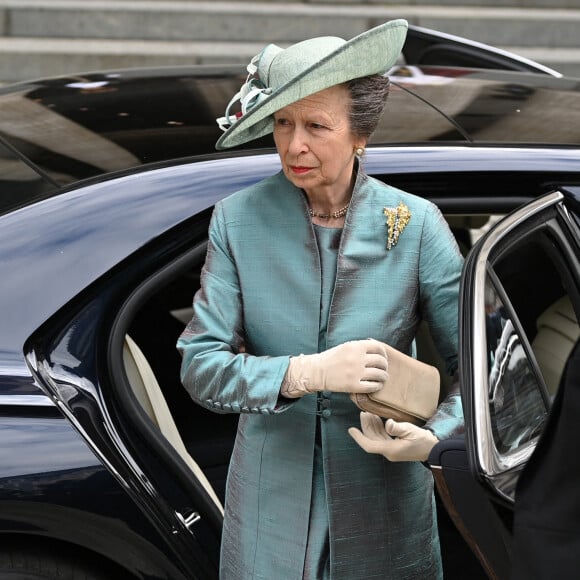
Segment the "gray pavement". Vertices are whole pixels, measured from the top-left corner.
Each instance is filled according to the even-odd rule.
[[[580,0],[430,0],[391,2],[387,0],[323,0],[304,2],[271,1],[267,2],[170,0],[0,0],[0,81],[4,82],[90,70],[143,66],[247,62],[266,41],[287,44],[312,36],[329,34],[349,38],[387,19],[402,17],[415,24],[466,37],[519,53],[567,74],[580,77]]]

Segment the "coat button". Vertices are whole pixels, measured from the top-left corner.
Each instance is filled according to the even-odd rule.
[[[324,409],[321,414],[323,418],[327,419],[328,418],[331,416],[332,412],[330,409]]]

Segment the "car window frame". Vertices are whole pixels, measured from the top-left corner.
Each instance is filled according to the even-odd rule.
[[[541,221],[542,216],[555,211],[558,219],[558,226],[550,226],[553,219],[538,227],[550,228],[562,234],[560,242],[568,258],[578,260],[570,240],[578,245],[576,228],[564,204],[565,196],[559,191],[554,191],[512,212],[492,228],[475,246],[466,261],[463,272],[460,302],[460,372],[466,427],[466,437],[472,473],[496,498],[513,506],[516,481],[534,451],[539,437],[514,452],[508,457],[499,453],[494,443],[487,399],[489,386],[488,382],[487,351],[485,333],[485,286],[483,282],[491,275],[490,259],[494,259],[494,251],[505,246],[514,238],[514,231],[521,232],[525,227]],[[517,332],[524,336],[524,349],[528,360],[543,389],[547,389],[532,350],[516,317]],[[576,311],[578,308],[578,277],[569,266],[570,282],[576,288],[571,298]]]

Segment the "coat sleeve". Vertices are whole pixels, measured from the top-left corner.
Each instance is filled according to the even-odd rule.
[[[426,216],[422,236],[420,252],[420,303],[423,316],[427,321],[436,346],[444,361],[449,375],[456,376],[458,364],[458,348],[459,288],[463,259],[453,235],[439,210],[434,206],[430,206]],[[441,403],[433,416],[424,426],[432,431],[440,440],[462,433],[464,428],[463,413],[458,383],[455,379],[450,388],[443,395]]]
[[[243,324],[242,299],[236,266],[228,247],[227,232],[221,204],[217,204],[210,224],[207,256],[201,275],[201,286],[194,299],[192,319],[178,340],[177,347],[182,355],[181,378],[183,384],[193,399],[203,406],[217,412],[273,414],[284,410],[292,404],[280,397],[279,390],[289,363],[289,356],[256,356],[243,352]]]

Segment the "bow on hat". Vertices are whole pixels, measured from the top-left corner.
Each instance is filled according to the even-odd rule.
[[[272,93],[272,89],[265,86],[263,82],[256,76],[258,70],[257,63],[261,55],[261,53],[252,58],[251,62],[247,67],[248,75],[245,82],[237,93],[232,98],[228,104],[225,111],[225,115],[216,119],[217,124],[222,131],[226,131],[230,127],[257,104],[266,98]],[[241,111],[234,114],[230,114],[230,109],[238,100],[240,104]]]

